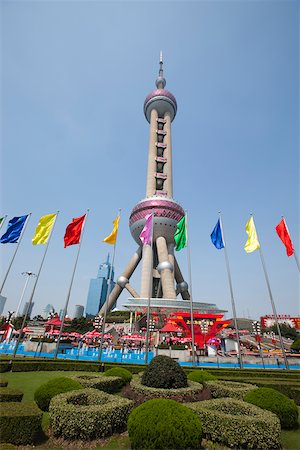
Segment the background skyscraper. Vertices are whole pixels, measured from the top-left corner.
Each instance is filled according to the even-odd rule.
[[[79,319],[79,318],[83,317],[84,311],[84,306],[82,305],[75,305],[74,314],[73,318]]]
[[[4,308],[7,298],[1,295],[0,296],[0,315],[2,315]]]
[[[87,300],[86,307],[86,317],[89,318],[94,317],[98,313],[102,306],[105,302],[107,294],[108,282],[111,266],[108,255],[106,262],[100,264],[97,276],[97,278],[89,280],[90,282]],[[114,276],[114,268],[112,268],[111,290],[115,287]]]
[[[23,309],[22,314],[23,317],[26,313],[26,311],[27,311],[27,317],[29,317],[30,319],[34,305],[34,302],[32,302],[29,307],[29,305],[29,302],[26,302]],[[27,309],[28,307],[30,308],[28,310],[28,312]]]

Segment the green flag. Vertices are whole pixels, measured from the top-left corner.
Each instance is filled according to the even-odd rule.
[[[181,220],[177,223],[175,232],[174,237],[176,244],[175,250],[179,251],[185,247],[186,247],[187,243],[187,235],[186,222],[186,218],[184,215]]]

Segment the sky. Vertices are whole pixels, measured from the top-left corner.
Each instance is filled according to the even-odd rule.
[[[144,98],[154,89],[159,67],[159,51],[163,50],[166,87],[177,99],[178,109],[172,128],[174,197],[189,214],[189,243],[191,258],[192,294],[195,301],[214,303],[232,317],[230,294],[223,250],[215,249],[209,239],[221,211],[238,317],[256,318],[273,312],[258,251],[248,254],[243,250],[246,240],[245,223],[253,213],[278,314],[299,315],[299,274],[294,257],[288,258],[283,245],[276,234],[275,227],[284,214],[296,251],[299,255],[299,2],[291,0],[273,1],[107,1],[1,1],[1,194],[0,215],[17,216],[32,213],[2,293],[7,299],[4,311],[15,310],[25,283],[24,271],[38,272],[45,246],[32,246],[31,239],[41,216],[59,211],[46,259],[35,291],[33,315],[40,313],[49,302],[59,311],[65,304],[77,252],[77,246],[63,247],[65,228],[72,219],[90,211],[86,224],[68,310],[71,317],[76,304],[86,305],[90,279],[96,277],[99,265],[114,248],[101,240],[112,231],[112,222],[120,208],[121,216],[115,261],[115,275],[120,276],[136,248],[128,227],[129,216],[136,203],[145,197],[149,127],[143,113]],[[5,274],[15,249],[15,244],[1,244],[1,280]],[[186,249],[177,254],[185,279],[189,279]],[[140,268],[131,278],[132,287],[140,291]],[[127,301],[128,294],[124,290],[118,301],[118,308]],[[30,279],[23,301],[29,298],[33,284]]]

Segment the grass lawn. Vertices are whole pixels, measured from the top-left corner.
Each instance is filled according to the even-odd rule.
[[[92,372],[46,371],[38,371],[36,372],[11,372],[1,374],[1,378],[8,379],[8,387],[20,389],[24,393],[23,402],[34,401],[34,393],[40,385],[54,378],[65,376],[81,375],[85,374],[92,375]],[[45,435],[44,440],[34,447],[14,447],[21,449],[31,449],[31,448],[55,450],[66,449],[74,449],[78,448],[82,449],[87,448],[98,450],[130,450],[131,448],[127,432],[120,435],[115,435],[110,438],[99,441],[94,441],[90,443],[84,442],[75,447],[74,445],[67,445],[59,440],[55,440],[47,436],[49,421],[48,413],[44,413],[42,425]],[[300,410],[299,413],[299,429],[289,431],[283,430],[281,436],[282,446],[283,450],[300,450]],[[208,450],[218,450],[221,448],[214,444],[207,443],[203,447]],[[0,443],[0,450],[5,449]],[[98,372],[94,375],[100,375]],[[221,447],[225,450],[227,447]]]

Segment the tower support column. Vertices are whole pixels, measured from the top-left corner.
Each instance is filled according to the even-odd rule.
[[[153,260],[152,249],[150,245],[145,245],[143,247],[142,254],[142,258],[141,281],[141,289],[140,294],[141,298],[147,298],[152,295],[149,290],[150,288],[150,281],[152,276],[153,278]]]
[[[156,239],[156,241],[158,258],[159,264],[157,269],[160,273],[163,295],[164,298],[176,299],[176,293],[174,287],[174,281],[173,272],[174,268],[169,260],[168,247],[167,249],[166,239],[161,236]]]
[[[190,295],[188,289],[188,285],[185,281],[184,279],[181,271],[176,258],[174,256],[175,265],[174,263],[175,273],[175,279],[177,284],[179,288],[179,292],[184,300],[190,300]]]
[[[158,113],[154,108],[151,112],[150,121],[150,135],[148,151],[148,170],[147,175],[146,196],[149,197],[155,195],[156,189],[156,180],[155,176],[156,170],[156,147],[157,133],[156,135],[157,127],[157,123]]]
[[[109,312],[121,293],[123,289],[126,285],[132,274],[138,265],[141,259],[141,255],[142,251],[141,247],[139,247],[132,257],[125,269],[121,277],[118,279],[116,284],[110,294],[108,299],[107,306],[106,305],[105,302],[99,312],[100,314],[104,314],[106,306]]]

